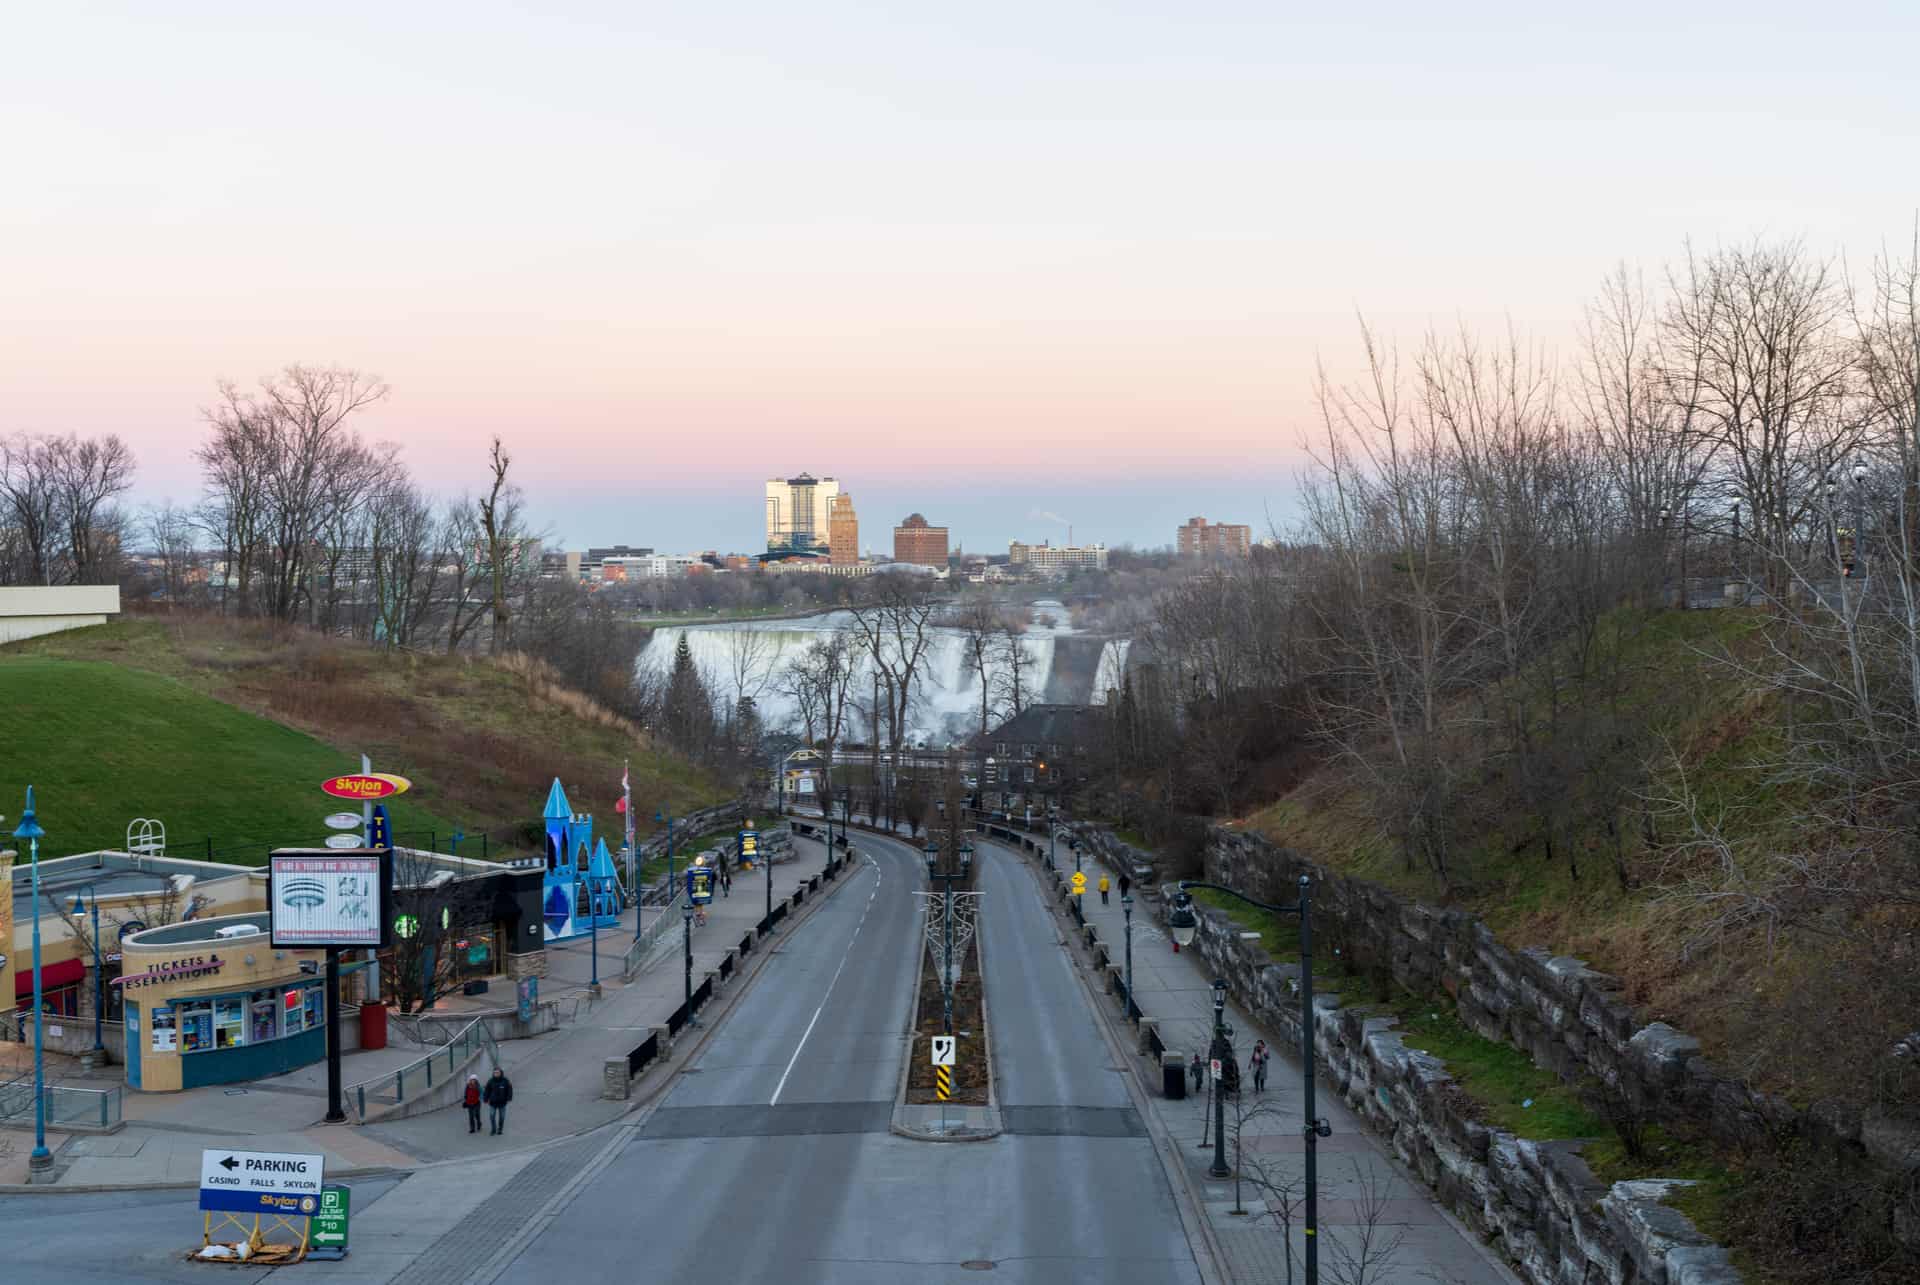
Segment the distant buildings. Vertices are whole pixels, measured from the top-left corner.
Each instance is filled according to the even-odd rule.
[[[1044,541],[1036,546],[1013,540],[1009,545],[1008,565],[1030,574],[1048,577],[1063,576],[1079,570],[1106,570],[1108,552],[1103,543],[1084,546],[1053,546]]]
[[[766,484],[766,545],[768,552],[825,552],[829,550],[832,503],[839,494],[839,484],[835,478],[816,479],[806,472],[796,477],[770,479]]]
[[[849,566],[859,562],[858,521],[850,495],[843,493],[835,496],[831,504],[829,520],[829,562],[837,566]]]
[[[1210,524],[1205,518],[1196,516],[1178,528],[1176,534],[1176,550],[1180,557],[1215,557],[1228,556],[1244,558],[1250,556],[1250,529],[1247,525],[1224,524]]]
[[[894,562],[934,567],[943,570],[948,566],[949,548],[948,528],[931,526],[923,516],[917,512],[912,514],[893,530]]]

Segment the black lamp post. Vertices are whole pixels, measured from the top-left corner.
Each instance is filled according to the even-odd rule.
[[[1292,906],[1278,906],[1260,902],[1228,887],[1199,881],[1183,881],[1167,920],[1176,945],[1187,946],[1193,942],[1198,924],[1188,889],[1206,888],[1227,894],[1251,906],[1277,914],[1298,914],[1300,925],[1301,982],[1301,1050],[1303,1094],[1303,1136],[1305,1140],[1305,1190],[1304,1223],[1306,1285],[1318,1285],[1317,1230],[1317,1140],[1331,1135],[1330,1124],[1316,1116],[1314,1095],[1315,1049],[1312,977],[1310,880],[1304,875],[1298,880],[1299,902]],[[1231,1176],[1224,1159],[1224,1104],[1216,1097],[1216,1145],[1212,1176],[1220,1178]],[[1215,981],[1215,1048],[1224,1043],[1224,981]]]
[[[692,989],[691,980],[693,968],[693,955],[691,941],[694,911],[690,896],[683,905],[684,943],[684,998],[688,1026],[698,1026],[692,1007]]]
[[[96,1054],[104,1054],[102,1026],[104,999],[103,971],[99,940],[99,911],[96,887],[90,882],[77,891],[72,906],[72,913],[77,917],[83,909],[82,892],[88,894],[87,901],[91,906],[92,951],[95,982],[95,1042],[92,1051]]]
[[[1124,922],[1126,1005],[1127,1015],[1130,1020],[1138,1011],[1134,998],[1132,959],[1131,950],[1131,918],[1134,901],[1130,893],[1123,893],[1122,903]]]

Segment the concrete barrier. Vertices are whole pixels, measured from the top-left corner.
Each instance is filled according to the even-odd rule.
[[[630,1079],[627,1067],[628,1059],[624,1056],[606,1058],[603,1067],[603,1080],[602,1099],[626,1101],[630,1094]]]

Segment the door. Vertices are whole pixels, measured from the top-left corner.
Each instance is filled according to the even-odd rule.
[[[140,1023],[141,1005],[128,999],[124,1004],[124,1033],[125,1049],[124,1054],[125,1076],[128,1087],[138,1090],[141,1086],[141,1065],[140,1054],[145,1035]]]

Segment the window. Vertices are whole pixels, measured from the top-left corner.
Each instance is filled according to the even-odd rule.
[[[305,994],[302,988],[293,988],[285,991],[281,1001],[282,1021],[282,1034],[289,1036],[297,1034],[306,1028],[305,1015]]]
[[[245,1015],[245,1000],[238,996],[218,998],[214,1002],[213,1022],[214,1048],[221,1049],[239,1047],[244,1041]]]
[[[271,1041],[279,1037],[278,994],[271,989],[252,992],[249,1008],[247,1043],[259,1043]]]
[[[208,1001],[177,1003],[172,1006],[177,1015],[181,1050],[190,1053],[211,1049],[214,1045],[212,1022],[212,1006]]]

